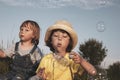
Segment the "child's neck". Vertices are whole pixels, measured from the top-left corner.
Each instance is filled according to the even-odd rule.
[[[61,56],[65,56],[66,52],[55,52],[56,54]]]
[[[21,45],[26,45],[27,46],[28,45],[29,46],[34,44],[28,41],[24,42],[26,41],[21,41]]]
[[[20,48],[23,50],[27,50],[32,48],[33,46],[34,45],[30,42],[22,42],[21,40],[20,44]]]

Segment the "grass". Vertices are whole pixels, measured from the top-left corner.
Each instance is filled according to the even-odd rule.
[[[11,59],[7,57],[8,58],[0,58],[0,74],[2,74],[7,73],[10,69],[10,65],[12,61]]]

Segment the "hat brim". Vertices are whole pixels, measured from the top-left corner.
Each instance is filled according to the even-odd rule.
[[[69,27],[65,25],[63,25],[59,24],[61,25],[58,24],[51,26],[47,29],[45,36],[45,40],[44,38],[46,44],[46,40],[47,42],[50,35],[53,30],[60,29],[65,31],[68,32],[72,39],[73,43],[73,48],[71,49],[74,49],[78,41],[78,38],[76,32],[71,28],[73,27]]]

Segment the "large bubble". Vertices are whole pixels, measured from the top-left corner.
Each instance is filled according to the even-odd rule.
[[[98,32],[104,32],[105,30],[105,25],[104,21],[99,21],[97,24],[96,28]]]

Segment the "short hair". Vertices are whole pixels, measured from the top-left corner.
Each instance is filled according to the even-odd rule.
[[[30,25],[30,27],[33,31],[35,37],[32,41],[32,43],[36,44],[37,46],[39,44],[40,32],[40,28],[37,22],[31,20],[27,20],[25,21],[21,24],[20,29],[23,27],[25,27],[29,25]]]

